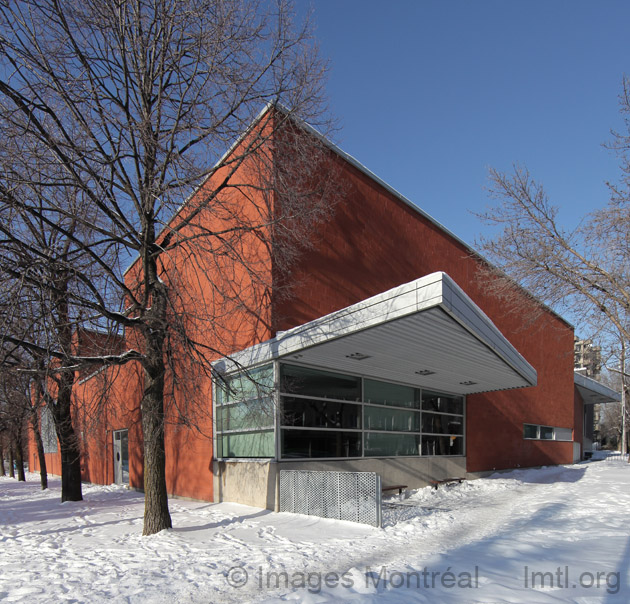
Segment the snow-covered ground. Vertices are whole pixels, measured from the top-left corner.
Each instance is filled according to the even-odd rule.
[[[452,602],[630,602],[630,465],[616,461],[597,461],[575,465],[518,471],[438,489],[422,489],[385,509],[383,529],[311,517],[275,513],[236,504],[213,504],[175,500],[170,503],[175,529],[150,537],[142,537],[143,495],[118,487],[85,486],[83,502],[60,504],[60,481],[52,479],[49,491],[38,490],[38,476],[29,474],[27,484],[0,477],[0,602],[175,602],[182,603],[249,602]]]

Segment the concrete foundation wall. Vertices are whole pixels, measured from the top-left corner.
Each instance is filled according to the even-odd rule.
[[[400,457],[402,458],[323,461],[314,460],[310,461],[215,461],[213,465],[215,502],[228,501],[274,510],[278,510],[278,471],[284,470],[376,472],[380,475],[384,487],[395,485],[406,485],[411,489],[427,486],[431,480],[438,480],[455,477],[466,477],[466,457],[460,457]]]
[[[274,510],[277,508],[277,463],[272,460],[264,460],[260,461],[213,461],[214,489],[214,502],[220,502],[227,501]]]

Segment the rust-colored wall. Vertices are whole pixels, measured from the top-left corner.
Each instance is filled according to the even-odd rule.
[[[128,429],[129,446],[130,486],[142,488],[143,477],[141,447],[142,436],[139,422],[138,405],[142,390],[142,377],[139,366],[134,362],[120,367],[110,368],[85,380],[79,379],[75,385],[73,393],[73,423],[81,444],[82,457],[81,462],[81,476],[83,481],[98,484],[110,484],[114,482],[113,465],[113,430]],[[58,453],[46,454],[47,472],[53,475],[61,475],[61,458],[58,444]],[[29,442],[29,461],[31,470],[39,472],[40,468],[34,439],[30,437]]]
[[[573,329],[551,313],[542,313],[525,323],[522,314],[506,314],[504,304],[495,298],[478,278],[482,264],[467,248],[344,160],[337,158],[346,196],[336,207],[334,218],[312,232],[312,248],[303,253],[288,275],[293,287],[292,298],[276,297],[277,284],[286,284],[286,272],[281,275],[272,266],[268,250],[255,235],[242,240],[237,251],[257,270],[250,272],[230,258],[213,256],[192,243],[172,251],[164,260],[163,279],[178,292],[180,307],[194,310],[185,319],[189,333],[216,350],[204,350],[207,361],[272,337],[277,329],[291,328],[432,272],[445,271],[463,288],[538,372],[538,387],[468,396],[467,417],[467,461],[469,472],[555,463],[569,463],[572,459],[572,443],[526,441],[522,438],[523,422],[572,428],[578,411],[573,392]],[[169,493],[203,499],[212,499],[211,383],[208,377],[190,357],[176,352],[174,360],[179,379],[167,383],[167,483]],[[111,482],[111,429],[130,428],[130,450],[133,486],[142,486],[141,434],[138,409],[142,387],[141,371],[123,368],[111,392],[111,412],[100,431],[92,431],[86,441],[85,477],[94,482]],[[218,212],[202,212],[184,236],[205,230],[219,230],[236,211],[245,220],[259,221],[261,208],[269,206],[252,191],[227,193]],[[215,187],[217,180],[210,179],[182,210],[191,211],[197,200]],[[244,164],[235,179],[241,182],[255,182],[257,172]],[[96,385],[87,381],[81,396],[90,398]],[[138,280],[137,264],[127,274],[128,284]],[[182,415],[196,424],[194,431],[182,425]],[[52,458],[50,471],[56,474]]]
[[[573,383],[573,331],[567,324],[549,312],[539,313],[526,326],[520,313],[506,314],[505,305],[490,294],[478,278],[482,263],[459,242],[348,163],[340,159],[346,185],[346,198],[337,206],[335,218],[314,234],[315,249],[304,254],[291,275],[295,282],[294,299],[276,304],[278,329],[287,329],[314,319],[406,282],[436,271],[448,273],[484,311],[502,332],[538,372],[538,387],[468,397],[467,418],[467,445],[468,471],[477,471],[554,463],[569,463],[572,459],[572,443],[525,441],[522,436],[523,423],[538,423],[561,427],[572,427],[574,419]]]
[[[272,222],[273,200],[259,183],[264,167],[249,158],[231,175],[232,186],[224,187],[226,176],[234,169],[230,164],[209,178],[175,216],[159,239],[160,243],[186,218],[195,217],[170,240],[179,238],[180,244],[161,256],[161,276],[172,292],[172,310],[190,338],[198,344],[197,353],[185,350],[174,330],[171,336],[172,347],[167,362],[171,371],[166,380],[165,405],[166,424],[165,433],[167,490],[171,494],[209,500],[213,498],[212,449],[212,391],[207,362],[271,338],[270,293],[272,282],[270,251],[265,244],[265,231]],[[80,384],[78,375],[74,393],[75,425],[82,441],[82,478],[87,481],[104,484],[113,482],[113,453],[112,430],[129,429],[130,485],[143,487],[142,435],[140,409],[143,385],[142,369],[139,364],[132,363],[102,373]],[[95,353],[104,339],[92,334],[78,334],[75,340],[88,354]],[[125,280],[131,290],[141,286],[140,262],[136,261],[126,273]],[[141,335],[130,330],[124,335],[128,347],[142,350]],[[61,474],[60,454],[51,454],[47,456],[48,472]],[[233,152],[237,157],[259,133],[254,129]],[[200,203],[205,203],[209,195],[212,201],[202,212],[196,213]],[[115,351],[122,351],[124,342],[115,340]],[[33,460],[34,443],[29,446],[29,462]],[[230,232],[237,221],[240,231]]]
[[[261,240],[259,224],[268,225],[271,221],[264,212],[271,207],[261,196],[262,187],[256,186],[260,168],[247,159],[231,177],[240,186],[223,190],[216,200],[197,215],[197,208],[220,187],[229,169],[224,168],[207,180],[173,219],[158,241],[163,244],[164,238],[186,218],[195,217],[170,240],[180,239],[180,244],[161,256],[160,275],[171,291],[171,312],[177,327],[171,333],[165,389],[165,437],[167,490],[169,494],[208,500],[213,499],[212,448],[212,391],[207,362],[271,338],[270,315],[271,262],[269,252]],[[112,456],[112,430],[129,427],[130,477],[132,486],[142,487],[142,475],[140,402],[142,395],[142,368],[135,364],[133,373],[121,370],[109,395],[109,415],[101,420],[101,430],[92,432],[85,448],[85,477],[93,482],[109,482],[113,479]],[[124,275],[131,290],[141,287],[140,263],[136,261]],[[98,383],[86,382],[81,405],[85,409],[88,400],[98,394]],[[128,345],[142,351],[143,345],[140,333],[126,333]],[[183,327],[189,339],[197,343],[196,352],[184,346],[176,331]],[[237,231],[232,241],[229,229],[237,223],[245,232]],[[254,187],[248,190],[242,183],[250,183]],[[221,233],[220,240],[210,233]]]
[[[142,391],[142,374],[140,366],[135,361],[122,366],[110,368],[75,386],[75,403],[77,410],[77,419],[75,423],[78,427],[82,442],[82,480],[98,484],[110,484],[114,482],[113,445],[113,431],[128,429],[130,486],[139,488],[143,486],[143,475],[141,449],[142,437],[138,407]]]

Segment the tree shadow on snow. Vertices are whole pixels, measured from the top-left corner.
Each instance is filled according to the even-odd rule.
[[[239,524],[246,520],[263,517],[273,513],[269,510],[261,510],[253,514],[240,515],[229,518],[225,518],[219,521],[207,523],[208,524],[180,527],[176,527],[172,530],[176,532],[194,532],[227,527],[231,525]]]

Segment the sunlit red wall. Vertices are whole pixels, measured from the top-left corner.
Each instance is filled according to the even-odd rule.
[[[255,278],[242,266],[207,255],[198,247],[184,245],[170,254],[163,269],[163,279],[179,293],[178,305],[194,311],[186,318],[188,330],[198,341],[216,345],[215,358],[273,337],[275,331],[291,328],[432,272],[444,271],[458,283],[538,372],[538,387],[469,396],[467,400],[467,464],[470,472],[558,463],[572,462],[572,443],[523,440],[524,422],[570,428],[581,418],[573,389],[573,328],[548,311],[527,319],[521,314],[506,313],[504,305],[489,292],[479,277],[481,261],[454,238],[341,158],[337,158],[345,195],[335,208],[335,216],[312,232],[311,249],[303,253],[289,275],[294,289],[290,298],[277,298],[270,288],[287,278],[275,273],[267,250],[256,237],[244,238],[242,253],[256,265],[260,278]],[[190,356],[181,355],[178,381],[167,380],[167,486],[170,494],[212,500],[211,381]],[[141,486],[142,480],[138,406],[142,389],[141,371],[136,367],[135,377],[122,371],[112,390],[112,410],[102,431],[89,434],[84,473],[93,482],[111,482],[111,429],[130,428],[130,455],[132,459],[132,486]],[[251,190],[245,198],[237,193],[225,203],[253,217],[262,203]],[[212,229],[222,226],[222,217],[199,214],[200,226]],[[179,417],[183,409],[194,420],[195,428],[186,428]],[[257,176],[244,165],[238,176],[242,183]],[[194,207],[195,198],[214,188],[211,180],[192,199],[188,207]],[[59,473],[56,458],[51,457],[50,472]],[[136,265],[128,272],[128,279],[136,278]],[[214,357],[209,349],[206,360]]]
[[[173,345],[166,362],[169,367],[165,389],[165,436],[167,489],[170,494],[208,500],[213,498],[212,450],[212,391],[208,368],[208,362],[272,337],[270,310],[272,276],[269,250],[258,232],[236,232],[233,257],[212,252],[218,241],[207,234],[219,231],[223,240],[230,238],[229,230],[237,219],[241,228],[269,225],[271,221],[265,213],[272,208],[259,185],[262,166],[247,158],[230,178],[240,186],[225,188],[207,210],[201,212],[170,241],[179,238],[180,244],[161,256],[161,277],[172,292],[172,311],[197,347],[195,353],[184,349],[175,334],[171,338]],[[142,366],[135,362],[102,373],[75,386],[75,425],[82,441],[82,476],[85,481],[104,484],[113,482],[113,430],[129,429],[130,486],[142,488],[143,483],[142,434],[140,408],[143,386]],[[164,231],[162,237],[178,225],[183,217],[189,217],[208,196],[218,189],[231,167],[225,167],[210,177],[182,208]],[[141,279],[140,265],[137,260],[125,274],[126,284],[132,289]],[[47,455],[48,471],[53,474],[61,474],[60,454]],[[142,338],[129,329],[126,335],[126,346],[142,351]],[[253,130],[233,152],[238,155],[257,133]],[[34,443],[29,444],[29,461],[34,461]],[[87,350],[91,355],[92,340],[83,338]],[[243,183],[254,185],[248,189]]]
[[[447,272],[482,309],[538,373],[538,387],[469,396],[467,400],[467,464],[470,472],[572,461],[572,443],[523,440],[523,423],[534,423],[571,428],[574,422],[573,377],[573,332],[570,326],[548,311],[528,319],[520,313],[506,314],[504,304],[489,293],[479,277],[481,261],[454,238],[404,203],[352,165],[340,159],[346,185],[346,198],[337,206],[334,218],[313,235],[316,249],[305,254],[292,274],[295,284],[294,299],[276,304],[278,329],[288,329],[349,305],[388,289],[436,271]]]

